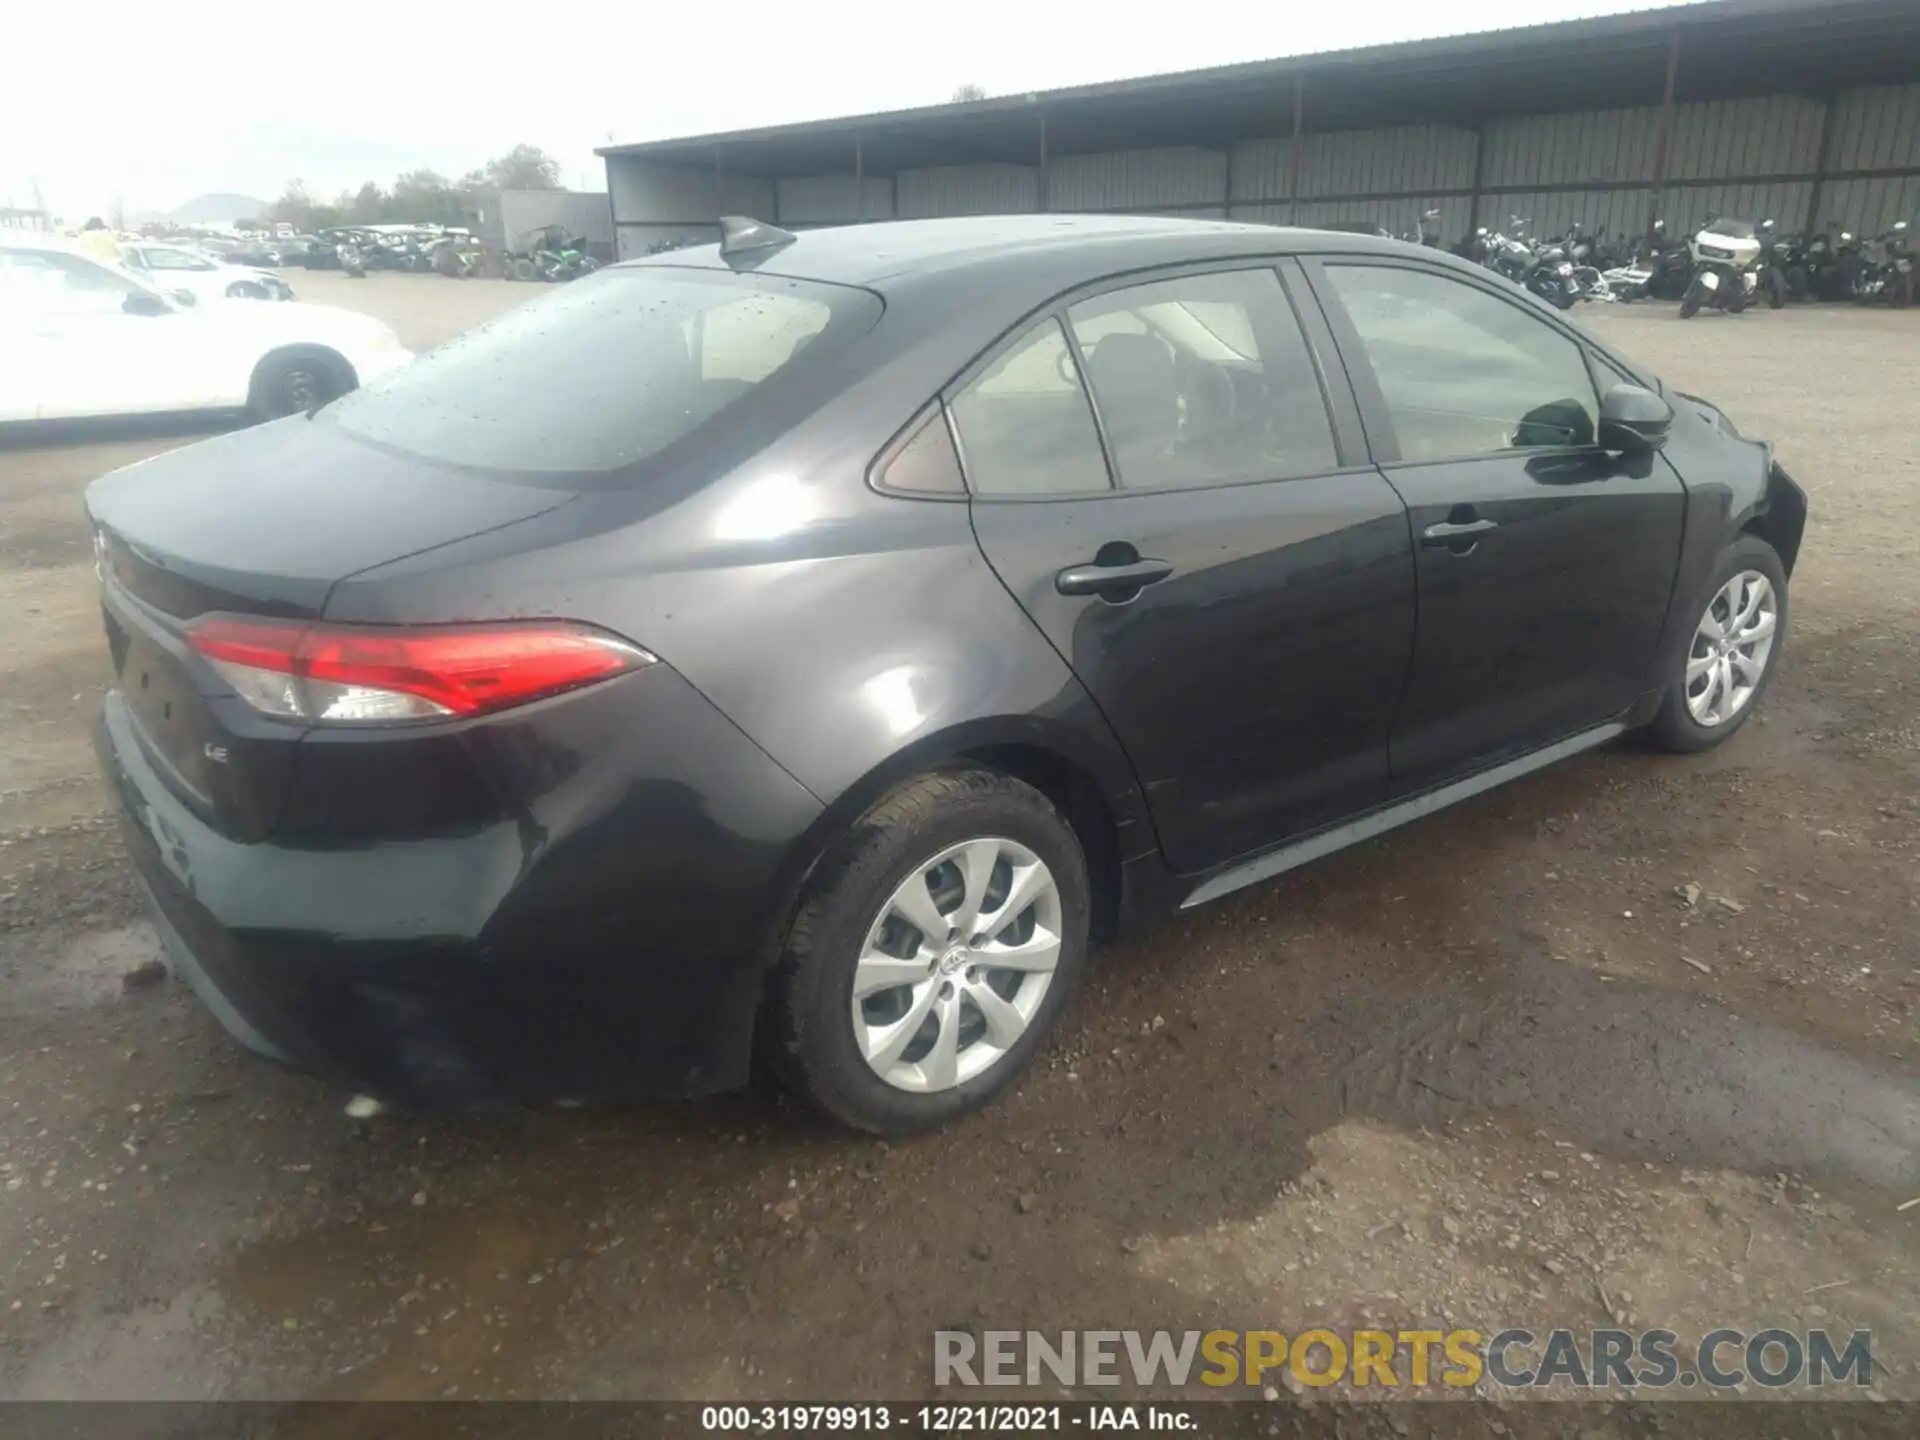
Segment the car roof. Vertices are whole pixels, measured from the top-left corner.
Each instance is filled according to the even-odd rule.
[[[859,286],[887,294],[908,290],[992,287],[997,299],[1043,291],[1054,292],[1127,271],[1245,256],[1272,256],[1335,249],[1345,252],[1418,253],[1437,258],[1445,252],[1378,237],[1251,223],[1162,217],[1046,214],[985,216],[882,222],[805,230],[783,246],[723,258],[717,244],[688,247],[619,263],[614,270],[654,267],[734,268],[784,277]]]

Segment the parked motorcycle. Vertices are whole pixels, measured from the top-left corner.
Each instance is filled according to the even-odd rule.
[[[1770,218],[1762,221],[1754,235],[1760,246],[1760,252],[1754,263],[1756,282],[1754,293],[1764,298],[1770,309],[1778,310],[1783,307],[1788,297],[1789,289],[1780,237],[1776,234],[1775,222]]]
[[[1822,301],[1834,301],[1850,298],[1852,290],[1852,273],[1859,263],[1852,232],[1841,230],[1836,238],[1830,228],[1814,234],[1806,243],[1805,252],[1810,298]]]
[[[1762,261],[1766,274],[1776,275],[1784,285],[1784,297],[1800,303],[1811,299],[1812,289],[1807,244],[1799,234],[1774,232],[1772,220],[1767,220],[1762,227],[1763,254]]]
[[[1694,275],[1680,303],[1679,317],[1688,320],[1704,306],[1721,309],[1725,314],[1740,314],[1759,289],[1756,265],[1763,247],[1750,222],[1711,217],[1690,243],[1695,265]]]
[[[1902,220],[1862,249],[1854,281],[1854,299],[1864,303],[1885,302],[1896,308],[1908,308],[1913,302],[1914,280],[1914,261],[1907,239],[1908,223]]]
[[[1536,252],[1522,279],[1522,286],[1562,310],[1571,309],[1580,296],[1579,284],[1565,245],[1549,242]]]
[[[1486,256],[1484,262],[1488,268],[1516,284],[1522,284],[1537,259],[1533,249],[1522,237],[1526,221],[1518,217],[1510,217],[1510,232],[1494,231],[1485,238]]]

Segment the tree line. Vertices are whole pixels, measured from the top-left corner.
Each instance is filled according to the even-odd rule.
[[[500,189],[559,189],[560,164],[537,146],[522,144],[453,180],[427,167],[406,171],[386,187],[370,179],[355,190],[344,190],[332,201],[315,200],[301,180],[294,178],[260,218],[270,222],[286,222],[307,233],[330,226],[408,222],[457,226],[467,224],[479,192]]]

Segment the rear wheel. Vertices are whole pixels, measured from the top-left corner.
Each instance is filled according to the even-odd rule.
[[[1787,283],[1779,271],[1771,268],[1764,273],[1763,283],[1765,287],[1767,303],[1770,308],[1776,310],[1783,308],[1787,298]]]
[[[254,421],[265,421],[314,410],[354,388],[352,373],[342,358],[320,349],[271,354],[257,366],[249,391],[248,414]]]
[[[979,1107],[1027,1066],[1068,1001],[1086,959],[1090,892],[1083,853],[1071,826],[1045,796],[1018,780],[988,770],[926,774],[893,791],[856,824],[791,925],[774,981],[771,1056],[783,1080],[827,1114],[855,1128],[888,1135],[932,1127]]]
[[[533,281],[539,278],[538,267],[532,258],[523,256],[514,259],[511,263],[510,278],[522,281]]]
[[[1772,678],[1788,621],[1787,580],[1778,555],[1767,541],[1745,534],[1727,548],[1695,604],[1697,617],[1690,643],[1677,662],[1656,717],[1647,728],[1646,737],[1660,748],[1678,752],[1694,752],[1716,747],[1746,723]]]

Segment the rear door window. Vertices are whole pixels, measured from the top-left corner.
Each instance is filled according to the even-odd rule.
[[[1259,268],[1182,276],[1104,293],[1072,307],[1069,316],[1123,489],[1160,489],[1323,473],[1337,464],[1332,426],[1315,364],[1278,277],[1271,269]]]
[[[498,316],[327,407],[324,414],[351,434],[427,459],[492,471],[573,474],[616,471],[645,460],[710,424],[759,387],[779,385],[801,368],[818,365],[872,328],[883,310],[879,298],[866,290],[776,277],[647,267],[602,271]]]
[[[1075,362],[1058,319],[1048,318],[1027,333],[954,398],[951,411],[969,481],[978,495],[1026,497],[1108,490],[1109,478],[1097,427]]]

